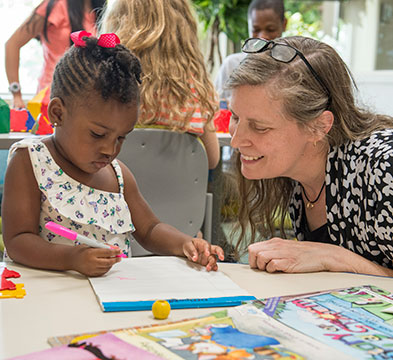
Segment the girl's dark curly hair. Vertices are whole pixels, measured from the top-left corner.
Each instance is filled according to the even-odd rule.
[[[56,66],[53,77],[51,89],[51,98],[56,97],[73,99],[84,98],[93,91],[101,95],[104,100],[113,99],[123,103],[139,103],[139,89],[138,85],[141,81],[140,79],[142,70],[139,60],[123,45],[119,44],[112,48],[105,48],[97,45],[97,37],[84,37],[86,47],[77,47],[73,46],[65,53]]]

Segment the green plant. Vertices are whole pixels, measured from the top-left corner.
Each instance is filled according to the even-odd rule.
[[[319,39],[319,34],[321,27],[321,2],[306,2],[304,1],[300,2],[291,0],[285,2],[285,7],[286,11],[285,15],[288,20],[287,28],[285,32],[285,36],[299,35],[311,37]]]
[[[252,0],[191,0],[198,16],[199,21],[202,25],[205,33],[210,29],[211,33],[210,47],[207,61],[210,68],[214,67],[215,52],[217,52],[220,63],[222,62],[222,58],[219,45],[219,35],[222,31],[234,44],[240,44],[240,42],[248,37],[247,14],[249,4]],[[304,1],[285,0],[286,16],[288,19],[288,27],[285,35],[300,35],[316,37],[320,28],[321,10],[320,12],[321,3],[316,1]]]
[[[219,36],[220,32],[225,33],[228,38],[235,43],[240,43],[240,41],[248,37],[247,24],[247,10],[250,0],[192,0],[199,19],[203,26],[205,32],[210,29],[211,31],[211,38],[208,59],[208,64],[212,69],[214,66],[214,55],[216,50],[218,54],[220,63],[223,62],[219,48]]]

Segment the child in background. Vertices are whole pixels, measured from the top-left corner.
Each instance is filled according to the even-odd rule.
[[[199,136],[205,147],[208,158],[210,169],[216,168],[220,158],[219,144],[212,119],[218,108],[218,100],[212,83],[206,70],[202,53],[200,49],[197,35],[197,23],[191,11],[189,0],[114,0],[103,15],[102,28],[103,32],[113,32],[117,34],[124,45],[141,60],[143,71],[141,91],[141,111],[138,123],[143,126],[161,126],[170,130],[191,133]]]
[[[5,181],[2,209],[4,241],[8,255],[15,261],[32,267],[57,270],[75,270],[87,276],[99,276],[104,274],[121,258],[117,257],[121,251],[131,257],[129,238],[131,233],[143,247],[156,254],[182,256],[206,266],[207,270],[217,270],[216,257],[222,260],[224,256],[221,248],[211,245],[204,240],[193,238],[158,220],[141,195],[133,176],[126,166],[115,159],[127,134],[131,132],[138,120],[139,108],[139,88],[141,69],[138,59],[123,46],[115,34],[104,34],[98,39],[84,31],[71,34],[75,45],[69,49],[57,64],[54,74],[48,111],[50,120],[56,128],[55,134],[41,140],[27,139],[12,146]],[[121,249],[91,248],[83,245],[69,246],[74,242],[49,232],[44,226],[48,221],[52,221],[98,241],[117,246]]]
[[[248,20],[249,36],[256,38],[263,38],[267,40],[272,40],[281,36],[286,29],[287,21],[285,17],[284,0],[253,0],[248,7]],[[239,65],[241,61],[246,55],[245,53],[234,53],[225,58],[220,68],[215,81],[215,87],[219,95],[221,101],[227,102],[230,97],[230,92],[225,89],[225,83],[234,69]],[[225,105],[220,105],[224,108],[225,108]]]

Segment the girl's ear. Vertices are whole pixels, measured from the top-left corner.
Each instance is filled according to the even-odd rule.
[[[64,104],[61,98],[57,97],[50,99],[50,101],[48,107],[48,113],[49,119],[53,126],[57,127],[61,125],[64,119],[66,108],[65,110]]]
[[[320,116],[315,119],[314,119],[312,127],[313,139],[314,143],[324,139],[327,134],[328,134],[332,127],[334,122],[334,117],[332,112],[327,110],[320,115]]]

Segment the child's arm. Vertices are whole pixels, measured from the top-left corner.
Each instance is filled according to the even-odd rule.
[[[35,178],[27,149],[18,149],[8,164],[5,180],[2,206],[3,236],[8,255],[15,261],[36,268],[56,270],[75,270],[89,276],[101,275],[107,272],[113,264],[120,260],[115,257],[121,250],[103,249],[94,249],[84,246],[72,246],[50,243],[39,236],[39,229],[41,194]]]
[[[220,158],[220,148],[218,139],[214,128],[213,121],[205,127],[203,135],[201,135],[201,140],[204,144],[208,159],[208,163],[209,169],[214,169],[218,165]]]
[[[169,224],[161,223],[159,219],[156,217],[138,189],[135,179],[128,168],[119,161],[121,165],[124,178],[125,188],[125,197],[129,207],[134,225],[136,229],[134,236],[139,243],[146,249],[156,254],[165,255],[186,256],[188,259],[206,266],[207,270],[217,270],[217,256],[220,260],[224,260],[224,251],[218,246],[212,245],[202,239],[194,238],[181,232]]]

